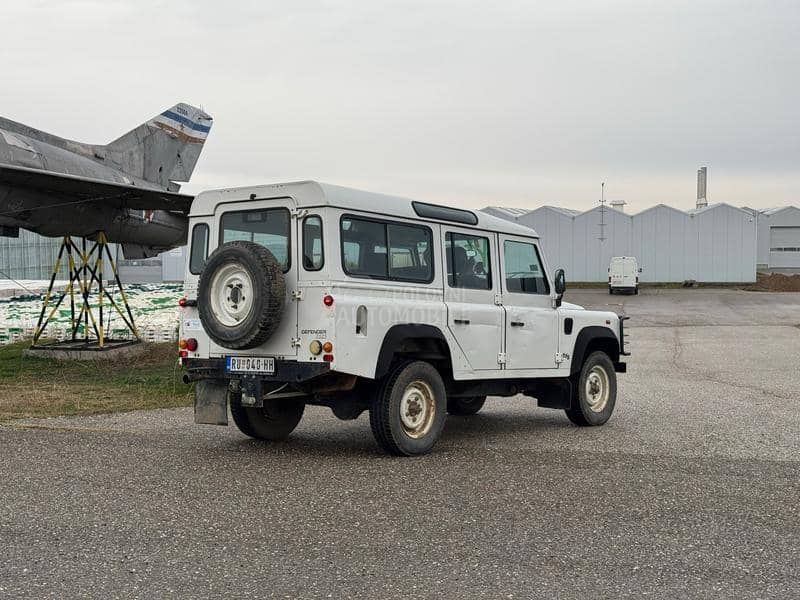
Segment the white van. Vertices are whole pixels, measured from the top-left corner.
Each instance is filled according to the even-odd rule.
[[[622,257],[612,257],[610,263],[608,270],[608,278],[609,294],[613,294],[616,291],[623,291],[638,295],[639,287],[639,274],[642,270],[638,266],[637,259],[633,257],[620,256]]]
[[[564,270],[550,271],[534,230],[482,213],[311,182],[300,182],[202,192],[192,203],[190,218],[191,237],[179,341],[186,382],[196,382],[195,419],[197,423],[228,424],[228,406],[235,424],[248,436],[266,440],[284,439],[296,427],[307,404],[328,406],[339,419],[354,419],[367,410],[376,442],[390,454],[411,455],[429,452],[442,430],[447,414],[460,418],[478,413],[487,396],[527,395],[546,408],[562,409],[573,423],[583,426],[603,425],[615,409],[618,373],[625,373],[624,319],[611,312],[585,310],[561,301],[565,288]]]

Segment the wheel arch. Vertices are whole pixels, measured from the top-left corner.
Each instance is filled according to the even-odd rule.
[[[393,326],[386,332],[378,355],[375,372],[375,379],[379,379],[387,374],[396,357],[403,356],[414,357],[431,362],[438,367],[443,378],[452,377],[452,361],[450,347],[442,331],[436,326],[425,324],[400,324]]]
[[[602,351],[606,353],[614,364],[619,363],[620,353],[619,340],[615,334],[610,329],[600,326],[587,326],[580,330],[576,339],[575,345],[573,350],[570,374],[573,375],[580,371],[586,358],[594,351]]]

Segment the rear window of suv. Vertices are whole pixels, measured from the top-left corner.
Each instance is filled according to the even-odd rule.
[[[429,227],[347,216],[341,218],[342,262],[345,273],[354,277],[428,283],[433,280],[433,252],[432,233]]]
[[[220,244],[235,241],[250,241],[266,247],[280,263],[284,273],[290,268],[290,226],[291,218],[287,208],[273,208],[242,211],[227,212],[222,215],[220,226]]]

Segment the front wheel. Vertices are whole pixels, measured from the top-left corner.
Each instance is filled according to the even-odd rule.
[[[389,453],[402,456],[422,455],[430,451],[440,436],[444,426],[447,409],[446,391],[441,377],[438,372],[431,364],[421,361],[406,361],[396,366],[384,380],[372,402],[370,409],[370,423],[373,434],[378,444]]]
[[[612,361],[607,354],[601,351],[596,351],[589,355],[584,363],[577,380],[577,393],[570,408],[565,411],[567,416],[572,423],[581,426],[592,426],[601,425],[608,421],[612,414],[615,406],[617,388],[616,383],[616,375]]]
[[[305,406],[302,400],[292,399],[276,399],[264,398],[263,407],[246,407],[241,404],[241,397],[237,394],[230,394],[230,409],[234,422],[241,432],[250,437],[257,439],[275,441],[286,439],[299,423],[303,415]]]

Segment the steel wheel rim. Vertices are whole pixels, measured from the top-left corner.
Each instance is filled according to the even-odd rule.
[[[253,300],[254,296],[252,279],[248,271],[243,267],[237,264],[228,264],[219,269],[213,276],[210,286],[211,291],[210,298],[212,311],[217,319],[224,325],[230,327],[236,326],[248,317],[253,308]]]
[[[591,369],[587,375],[585,385],[585,397],[589,408],[592,412],[599,413],[603,411],[608,403],[610,396],[610,384],[608,375],[606,371],[603,367],[596,365]]]
[[[404,391],[400,403],[400,419],[403,430],[410,438],[419,439],[429,433],[433,425],[436,410],[434,393],[430,385],[423,381],[417,380],[410,383]]]

